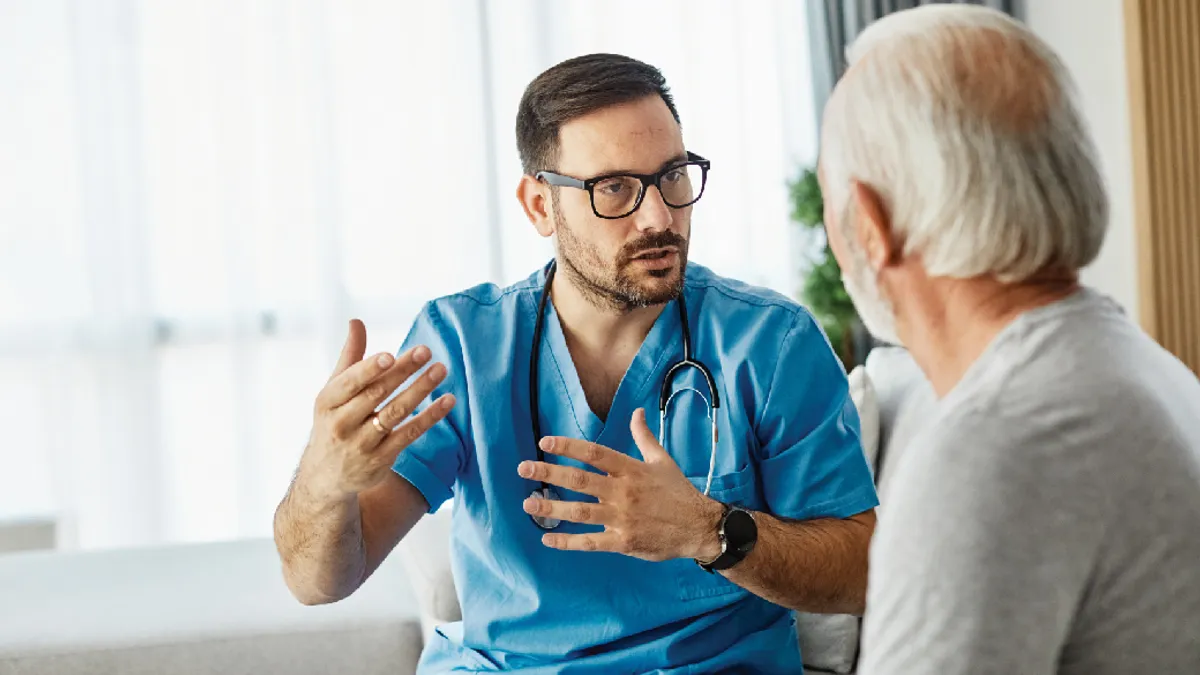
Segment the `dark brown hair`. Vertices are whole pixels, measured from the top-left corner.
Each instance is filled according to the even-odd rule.
[[[569,121],[600,109],[657,94],[664,101],[677,123],[679,116],[663,75],[657,68],[632,58],[620,55],[600,53],[581,56],[564,61],[543,72],[528,85],[521,99],[516,120],[517,147],[524,172],[530,175],[542,170],[553,170],[558,159],[560,127]]]

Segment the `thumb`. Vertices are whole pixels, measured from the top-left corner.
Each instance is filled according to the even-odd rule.
[[[639,407],[633,414],[631,421],[631,429],[633,440],[641,452],[644,461],[648,463],[673,462],[671,457],[662,446],[648,426],[644,409]]]
[[[366,331],[364,323],[357,319],[352,319],[349,323],[347,338],[334,369],[332,376],[338,375],[354,364],[362,360],[364,356],[366,347]]]

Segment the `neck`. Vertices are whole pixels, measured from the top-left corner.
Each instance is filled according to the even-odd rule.
[[[566,274],[561,271],[555,275],[551,285],[551,297],[565,336],[571,343],[588,351],[605,350],[632,345],[635,351],[640,346],[665,305],[655,305],[641,308],[623,309],[600,301],[584,291]]]
[[[1077,276],[1071,275],[1039,278],[1018,284],[1006,284],[991,278],[961,279],[926,279],[928,286],[925,292],[908,294],[911,299],[902,315],[897,306],[897,329],[904,343],[940,398],[949,393],[961,380],[972,364],[979,358],[1000,332],[1025,312],[1064,299],[1079,289]]]

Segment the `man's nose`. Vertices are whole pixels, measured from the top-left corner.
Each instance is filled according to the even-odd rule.
[[[657,186],[648,186],[644,195],[642,203],[634,215],[637,228],[641,231],[666,231],[673,222],[673,209],[666,204]]]

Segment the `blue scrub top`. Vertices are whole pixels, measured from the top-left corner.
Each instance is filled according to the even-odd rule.
[[[422,492],[433,511],[453,496],[452,567],[464,620],[441,626],[421,657],[420,673],[514,670],[529,674],[600,673],[802,672],[793,615],[688,560],[648,562],[617,554],[547,549],[541,542],[543,532],[522,509],[522,502],[538,484],[517,476],[518,462],[536,457],[529,407],[529,370],[537,309],[547,270],[543,268],[523,281],[505,289],[486,284],[426,304],[400,351],[422,343],[448,368],[449,375],[429,401],[448,391],[459,400],[449,415],[399,455],[393,469]],[[787,518],[848,517],[875,507],[878,499],[859,440],[859,422],[843,369],[812,316],[781,294],[720,277],[698,264],[688,264],[684,288],[695,356],[711,369],[720,395],[718,449],[711,498]],[[618,387],[606,424],[590,411],[555,312],[548,301],[539,369],[539,413],[543,434],[587,439],[639,458],[630,430],[631,413],[643,406],[652,431],[658,433],[658,397],[666,370],[682,356],[681,326],[675,301],[664,307]],[[666,448],[698,489],[703,490],[710,462],[710,432],[704,402],[686,391],[671,403]],[[689,368],[673,388],[690,385],[708,393],[702,377]],[[594,532],[603,528],[563,522],[558,533]],[[562,490],[563,499],[595,501],[582,494]],[[572,460],[548,455],[547,461],[579,465]]]

